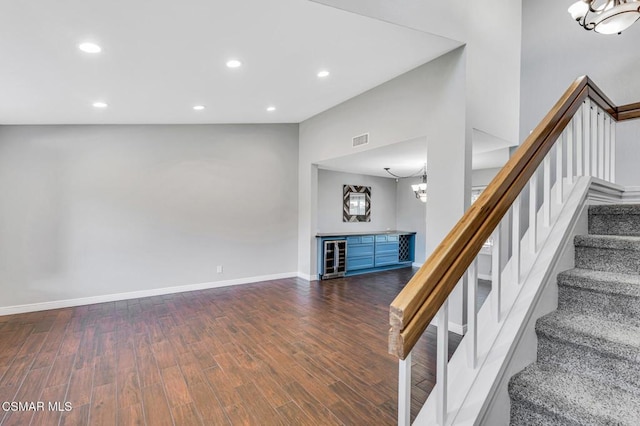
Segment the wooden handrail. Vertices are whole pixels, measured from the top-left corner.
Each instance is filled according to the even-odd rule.
[[[390,305],[389,353],[405,359],[480,250],[483,244],[490,236],[517,197],[533,175],[542,161],[573,116],[587,97],[617,120],[640,117],[640,103],[617,107],[586,75],[573,82],[540,123],[526,139],[478,198],[433,252],[425,263]]]

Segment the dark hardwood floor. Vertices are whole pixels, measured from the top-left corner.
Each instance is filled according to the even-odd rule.
[[[397,406],[397,359],[387,354],[388,305],[412,275],[411,268],[319,282],[288,279],[216,289],[0,317],[0,425],[222,425],[229,424],[272,425],[339,424],[368,425],[395,424]],[[429,328],[414,351],[412,416],[416,415],[431,389],[435,378],[435,329]],[[40,402],[45,404],[41,411],[13,410],[8,402]],[[460,337],[450,333],[450,351],[457,347]],[[60,402],[59,410],[50,410],[49,403]]]

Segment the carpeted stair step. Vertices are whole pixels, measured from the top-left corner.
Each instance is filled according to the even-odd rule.
[[[588,225],[590,234],[640,236],[640,205],[600,205],[589,207],[589,216]]]
[[[533,364],[511,378],[509,385],[509,393],[512,401],[510,425],[515,426],[545,425],[572,426],[631,425],[636,426],[640,424],[640,404],[638,404],[638,396],[623,390],[590,378],[553,369],[541,369],[538,365]]]
[[[598,316],[598,317],[630,324],[636,326],[640,326],[640,275],[598,271],[587,269],[573,269],[558,274],[558,310]]]
[[[589,235],[579,235],[574,238],[575,254],[575,267],[579,268],[604,271],[609,272],[640,274],[640,237],[636,236]]]
[[[557,311],[539,319],[536,323],[536,331],[538,338],[538,363],[541,368],[551,367],[590,377],[595,380],[622,388],[637,395],[640,401],[640,327],[629,325],[592,316],[559,311]]]

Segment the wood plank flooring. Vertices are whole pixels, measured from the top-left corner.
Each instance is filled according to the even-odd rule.
[[[397,360],[387,354],[388,305],[414,272],[405,269],[313,283],[295,278],[239,286],[0,317],[0,402],[44,402],[46,409],[35,411],[0,410],[0,425],[258,425],[395,424],[397,405]],[[414,351],[412,416],[416,415],[431,389],[435,378],[435,329],[429,328]],[[461,337],[450,333],[450,350],[454,351]],[[49,410],[49,402],[59,404],[57,410]]]

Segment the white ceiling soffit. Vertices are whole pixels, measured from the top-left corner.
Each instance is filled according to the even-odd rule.
[[[388,167],[392,173],[402,176],[407,176],[419,172],[426,162],[427,158],[427,144],[426,137],[421,137],[398,143],[364,151],[360,151],[353,154],[337,158],[322,161],[318,163],[318,168],[323,169],[358,174],[392,178],[383,168]]]
[[[0,124],[133,123],[234,123],[299,122],[429,61],[457,47],[460,43],[440,37],[347,12],[306,0],[245,0],[223,1],[197,0],[181,2],[171,0],[137,1],[114,0],[106,2],[71,0],[63,2],[37,0],[33,1],[3,1],[0,5]],[[92,41],[104,48],[100,54],[88,55],[78,50],[77,45],[84,41]],[[231,70],[224,65],[232,57],[242,60],[243,67]],[[90,105],[96,101],[107,102],[108,108],[96,109]],[[321,80],[316,76],[321,69],[330,70],[330,76]],[[205,110],[193,111],[193,105],[205,105]],[[265,111],[272,104],[276,111]]]
[[[517,145],[517,143],[511,142],[488,133],[475,128],[472,131],[472,138],[473,154],[481,153],[498,150],[499,149],[512,146]]]

